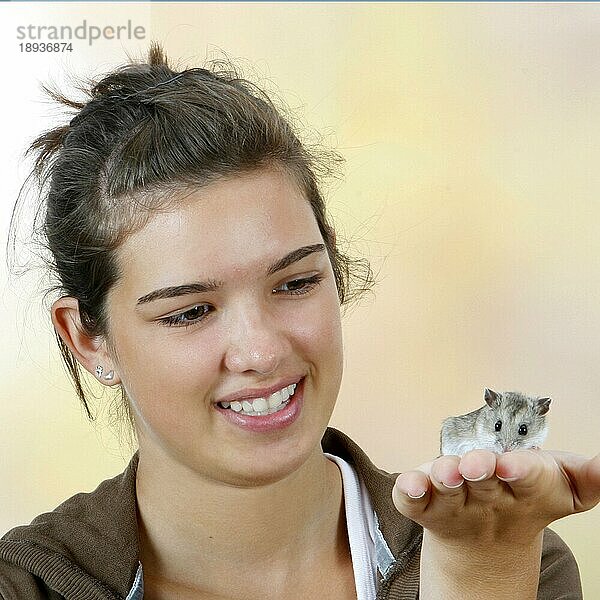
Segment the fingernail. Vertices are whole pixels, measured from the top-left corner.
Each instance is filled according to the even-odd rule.
[[[464,475],[462,475],[464,479],[470,482],[477,482],[482,481],[488,477],[487,473],[485,473],[480,476],[481,477],[475,478],[470,478]]]
[[[504,482],[513,482],[518,480],[520,478],[516,477],[509,477],[507,478],[501,477],[498,475],[496,475],[497,478]]]
[[[426,490],[422,491],[419,495],[414,495],[409,492],[406,492],[409,497],[413,499],[419,499],[425,496],[426,492]]]
[[[461,487],[464,483],[464,479],[462,479],[458,484],[454,485],[450,485],[444,482],[441,483],[445,486],[444,487],[451,489],[456,489]]]

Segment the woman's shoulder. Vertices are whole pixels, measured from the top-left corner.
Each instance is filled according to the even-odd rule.
[[[36,516],[29,524],[16,526],[1,537],[0,541],[23,542],[27,541],[40,546],[48,545],[56,550],[64,548],[66,540],[70,540],[74,534],[86,532],[88,540],[93,533],[101,533],[103,537],[113,536],[115,541],[122,540],[128,526],[136,525],[136,504],[135,477],[138,460],[137,451],[123,472],[99,483],[95,489],[89,492],[80,492],[66,499],[54,509]]]
[[[38,515],[29,524],[15,527],[0,538],[0,600],[28,598],[36,599],[35,590],[42,590],[40,598],[76,598],[71,592],[84,587],[101,591],[101,595],[92,597],[118,598],[113,589],[125,597],[132,584],[138,565],[137,520],[135,488],[136,453],[123,473],[102,482],[92,492],[81,492],[67,499],[52,511]],[[48,589],[57,590],[58,596],[48,596]]]

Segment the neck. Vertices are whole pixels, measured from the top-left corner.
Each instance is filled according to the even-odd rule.
[[[257,571],[257,565],[269,565],[269,573],[279,573],[282,582],[303,568],[308,574],[315,564],[348,548],[343,500],[341,475],[337,466],[324,456],[319,445],[301,467],[281,480],[257,487],[236,487],[190,475],[190,470],[174,462],[157,462],[141,451],[136,481],[140,538],[140,554],[146,579],[149,575],[157,580],[175,582],[193,589],[212,589],[238,574],[241,579]]]

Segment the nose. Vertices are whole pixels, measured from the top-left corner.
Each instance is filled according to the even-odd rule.
[[[255,307],[250,313],[246,312],[231,320],[229,327],[229,337],[224,359],[226,368],[230,371],[240,373],[250,371],[266,375],[276,372],[279,366],[289,351],[289,343],[282,328],[270,315],[260,312]]]
[[[517,442],[513,441],[506,441],[502,444],[503,448],[503,452],[510,452],[514,450],[517,446]]]

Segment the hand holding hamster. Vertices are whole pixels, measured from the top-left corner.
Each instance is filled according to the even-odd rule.
[[[398,511],[424,528],[420,560],[421,577],[419,595],[422,600],[445,598],[511,600],[536,600],[539,586],[545,597],[550,597],[540,575],[541,552],[545,527],[557,519],[593,508],[600,502],[600,454],[591,459],[572,453],[542,450],[534,452],[517,450],[540,446],[547,432],[545,417],[550,405],[550,398],[531,398],[515,392],[498,393],[486,389],[486,406],[471,413],[445,420],[441,433],[442,455],[413,469],[399,473],[392,491],[392,499]],[[581,598],[577,590],[573,588],[573,598]]]
[[[549,411],[551,399],[547,397],[539,398],[531,397],[518,392],[507,392],[499,393],[486,388],[484,394],[486,405],[470,413],[445,419],[442,425],[440,436],[440,451],[442,455],[451,455],[462,456],[471,450],[482,449],[498,453],[508,452],[513,450],[540,447],[546,438],[548,431],[545,414]]]

